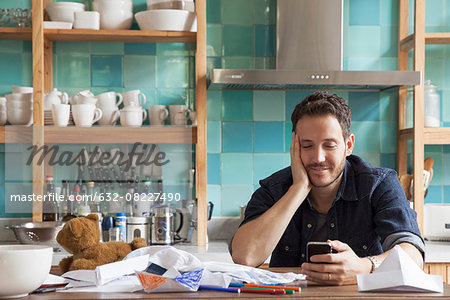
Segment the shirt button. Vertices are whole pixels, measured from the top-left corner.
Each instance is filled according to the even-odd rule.
[[[301,255],[302,258],[305,258],[305,254],[303,252]]]
[[[329,225],[333,228],[336,226],[334,225],[336,224],[332,223]]]
[[[285,246],[284,250],[285,248],[285,251],[289,251],[289,246]]]
[[[311,224],[307,224],[307,228],[311,228],[313,226]]]
[[[367,246],[365,245],[364,245],[361,247],[365,250],[367,250]]]

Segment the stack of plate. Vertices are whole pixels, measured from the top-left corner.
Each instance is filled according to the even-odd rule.
[[[48,111],[44,111],[44,125],[53,125],[53,121],[52,112],[51,110],[46,110]],[[70,112],[68,125],[72,125],[74,124],[72,116],[72,115]]]

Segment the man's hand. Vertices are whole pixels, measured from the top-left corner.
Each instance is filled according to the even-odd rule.
[[[307,173],[300,156],[301,151],[299,139],[295,132],[293,132],[292,140],[290,149],[291,163],[291,168],[293,179],[293,185],[299,184],[300,186],[304,186],[308,188],[308,193],[311,188],[311,185]]]
[[[306,279],[312,281],[322,284],[329,285],[338,285],[355,284],[357,283],[356,276],[357,274],[366,273],[370,273],[372,266],[371,262],[366,258],[359,258],[348,245],[336,240],[334,241],[327,241],[332,244],[332,248],[339,252],[338,253],[315,255],[311,257],[311,263],[302,263],[302,273],[306,275]]]

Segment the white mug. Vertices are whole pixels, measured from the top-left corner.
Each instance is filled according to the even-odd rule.
[[[149,105],[148,108],[150,125],[163,125],[169,114],[169,113],[165,105]]]
[[[110,108],[117,107],[122,103],[123,99],[122,95],[113,91],[109,92],[102,93],[96,96],[97,100],[97,104],[96,102],[97,107],[103,108],[110,107]]]
[[[97,121],[102,117],[102,111],[100,108],[96,108],[96,106],[92,104],[78,104],[76,105],[72,105],[72,115],[76,126],[89,127],[90,127]]]
[[[187,124],[188,116],[190,112],[186,105],[169,105],[170,119],[170,123],[173,125],[185,125]]]
[[[147,112],[146,110],[141,108],[142,107],[129,107],[122,109],[120,112],[120,119],[122,126],[137,127],[143,126],[142,125],[143,121],[147,118]]]
[[[62,127],[66,127],[68,125],[70,113],[70,105],[68,104],[52,104],[52,112],[53,124],[56,126]]]
[[[130,106],[141,106],[145,104],[146,102],[146,98],[145,94],[141,93],[140,90],[134,90],[130,91],[127,91],[122,93],[123,98],[123,102],[125,107]]]
[[[102,111],[102,117],[98,120],[98,124],[101,125],[115,125],[118,119],[119,119],[120,113],[117,107],[113,106],[115,107],[101,107]]]

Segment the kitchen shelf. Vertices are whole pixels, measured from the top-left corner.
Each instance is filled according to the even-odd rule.
[[[0,27],[0,40],[31,40],[32,38],[32,29],[30,28],[7,27],[6,27]]]
[[[423,144],[428,145],[439,145],[450,144],[450,128],[429,128],[425,127],[423,131]],[[413,131],[412,127],[407,129],[403,129],[399,131],[399,138],[403,140],[413,140]]]
[[[8,125],[6,126],[0,126],[0,143],[31,143],[32,141],[32,136],[33,132],[31,127],[21,126]]]
[[[450,44],[450,33],[446,32],[441,32],[443,33],[425,33],[425,44]],[[410,34],[410,35],[400,41],[400,46],[402,51],[407,51],[414,48],[414,42],[415,34]]]
[[[51,41],[82,42],[131,42],[135,43],[139,42],[150,43],[166,43],[164,42],[173,43],[195,43],[196,39],[196,32],[159,31],[141,30],[95,30],[73,29],[44,29],[44,37]]]
[[[144,143],[169,144],[194,144],[198,141],[196,136],[197,128],[189,126],[151,126],[135,128],[130,127],[110,126],[77,127],[75,126],[61,127],[51,126],[44,126],[44,139],[45,143],[79,143],[88,144],[117,143],[132,144],[137,142]]]

